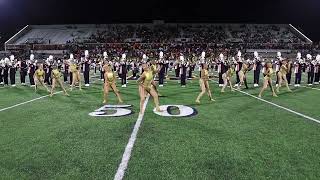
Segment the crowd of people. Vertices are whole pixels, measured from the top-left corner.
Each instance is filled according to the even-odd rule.
[[[249,43],[268,43],[272,44],[277,43],[301,43],[305,42],[300,38],[292,33],[289,29],[284,27],[273,25],[240,25],[240,27],[236,29],[230,29],[231,34],[232,38],[239,39],[242,41],[240,42]]]
[[[231,24],[167,24],[153,25],[148,24],[144,25],[112,25],[101,28],[97,28],[90,36],[83,39],[80,37],[72,41],[67,41],[70,43],[76,43],[80,42],[91,43],[123,43],[128,42],[128,39],[135,39],[134,42],[147,43],[170,43],[178,41],[185,41],[189,43],[259,43],[263,44],[292,43],[296,44],[299,43],[308,43],[305,39],[299,37],[290,30],[289,26],[275,25],[255,25],[245,24],[241,25]]]

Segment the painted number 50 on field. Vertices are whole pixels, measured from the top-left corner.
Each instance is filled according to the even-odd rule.
[[[132,105],[106,105],[98,109],[93,112],[89,113],[90,116],[99,117],[118,117],[125,116],[133,114],[132,110],[131,109]],[[158,115],[160,116],[169,117],[188,117],[193,116],[197,114],[197,111],[193,108],[188,106],[182,105],[163,105],[159,108],[163,111],[161,112],[157,112],[154,108],[153,112]],[[178,109],[178,113],[173,114],[171,109]]]

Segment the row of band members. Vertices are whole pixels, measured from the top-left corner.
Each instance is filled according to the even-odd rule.
[[[100,74],[100,78],[103,79],[104,70],[102,68],[105,63],[112,64],[113,71],[117,72],[119,77],[121,80],[122,87],[125,87],[128,79],[127,75],[129,71],[132,71],[132,75],[130,78],[136,79],[138,74],[142,74],[143,70],[141,66],[142,62],[121,60],[114,62],[105,60],[92,60],[86,59],[80,62],[75,59],[73,61],[81,71],[83,73],[85,85],[89,87],[90,81],[90,70],[94,70],[94,74]],[[219,86],[223,86],[224,83],[222,75],[231,67],[231,63],[235,68],[236,82],[236,86],[240,83],[239,71],[244,68],[244,63],[248,71],[253,70],[254,78],[254,85],[255,87],[259,86],[260,74],[265,72],[264,71],[265,62],[260,60],[260,58],[256,58],[251,61],[245,61],[241,58],[237,58],[232,61],[219,60],[207,63],[210,67],[207,69],[217,71],[219,76]],[[159,71],[158,75],[159,81],[159,85],[162,86],[167,75],[168,71],[174,71],[175,77],[180,79],[182,87],[186,85],[186,79],[193,78],[193,72],[198,69],[200,71],[203,63],[206,60],[199,60],[198,62],[190,61],[183,61],[179,60],[175,61],[159,60],[152,60],[151,64],[158,66]],[[20,71],[20,80],[22,85],[26,85],[26,76],[30,77],[29,78],[30,85],[34,85],[33,75],[37,69],[37,61],[23,60],[21,61],[0,63],[0,84],[8,85],[10,80],[10,85],[15,86],[16,71]],[[307,84],[319,84],[320,61],[309,61],[295,60],[293,61],[287,60],[288,71],[285,77],[290,85],[292,82],[291,78],[294,73],[295,80],[294,82],[295,86],[299,86],[301,83],[302,72],[307,72],[308,80]],[[64,77],[64,81],[72,83],[72,74],[70,71],[70,60],[50,62],[48,61],[42,63],[45,74],[44,83],[51,85],[51,79],[52,65],[55,64],[62,73]],[[278,58],[272,61],[275,72],[279,71],[282,64],[282,58]],[[245,82],[246,88],[248,84]]]

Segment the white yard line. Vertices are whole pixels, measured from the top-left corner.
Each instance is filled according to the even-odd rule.
[[[246,92],[240,90],[236,90],[239,91],[241,93],[251,97],[259,100],[266,103],[277,107],[292,113],[307,119],[313,121],[317,123],[320,123],[320,120],[318,120],[309,116],[303,114],[290,109],[274,103],[261,98],[255,96]]]
[[[20,103],[12,106],[1,109],[0,108],[0,112],[10,109],[15,108],[15,107],[23,105],[31,102],[45,98],[49,96],[50,95],[44,95],[46,96],[42,96],[31,100]],[[62,92],[63,91],[59,91],[53,94],[58,94]]]
[[[133,147],[137,137],[137,134],[141,125],[143,118],[144,114],[140,114],[139,112],[139,115],[132,132],[129,140],[126,146],[124,153],[122,157],[121,163],[120,163],[117,171],[114,177],[114,180],[121,180],[124,178],[125,172],[128,166],[128,163],[130,159]],[[147,104],[150,97],[150,95],[148,95],[144,103],[143,108],[146,109]]]
[[[314,88],[306,86],[300,86],[306,88],[320,91],[320,89],[316,88]]]
[[[320,123],[320,120],[316,119],[311,117],[295,111],[290,109],[274,103],[261,98],[255,96],[246,92],[240,90],[234,89],[237,91],[241,92],[241,93],[254,98],[269,104],[277,107],[292,113],[307,119],[313,121],[317,123]],[[320,89],[308,87],[306,86],[302,86],[300,87],[310,88],[316,90],[320,90]],[[212,82],[216,82],[218,81],[214,81]]]
[[[31,100],[20,103],[12,106],[1,109],[0,108],[0,112],[10,109],[15,108],[15,107],[23,105],[31,102],[45,98],[49,96],[50,95],[44,95],[46,96],[42,96]],[[59,91],[53,94],[58,94],[64,91]],[[94,83],[100,80],[95,80],[91,82]],[[0,87],[1,88],[6,88],[4,87]]]

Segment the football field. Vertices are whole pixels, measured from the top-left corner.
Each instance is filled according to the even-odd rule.
[[[89,88],[85,87],[82,92],[76,89],[70,93],[70,97],[64,96],[62,92],[56,94],[52,97],[48,97],[43,87],[36,94],[32,88],[21,86],[0,88],[0,173],[1,179],[114,179],[116,174],[125,169],[124,179],[300,179],[320,179],[320,86],[292,88],[293,92],[289,94],[283,86],[278,98],[273,98],[269,88],[265,91],[263,99],[256,98],[260,88],[254,88],[249,84],[250,89],[232,92],[227,87],[225,93],[220,93],[220,89],[214,80],[210,82],[215,102],[211,102],[205,93],[200,104],[196,104],[195,100],[200,91],[198,80],[189,80],[185,88],[180,87],[179,81],[170,80],[162,87],[158,87],[160,94],[160,105],[171,105],[170,113],[174,115],[180,114],[180,110],[173,105],[182,105],[193,108],[194,114],[185,117],[165,116],[156,115],[153,111],[154,105],[152,97],[147,102],[145,112],[140,127],[136,123],[139,119],[139,103],[138,88],[135,81],[129,81],[127,87],[123,88],[117,83],[125,104],[133,106],[126,108],[132,112],[128,115],[119,117],[91,116],[89,114],[102,107],[102,84],[101,80],[96,80]],[[110,91],[109,100],[110,104],[118,104],[115,95]],[[133,143],[133,148],[126,152],[128,143]],[[115,110],[107,110],[106,114],[113,114]],[[248,82],[252,82],[252,77],[248,77]],[[127,162],[123,157],[130,157]],[[123,162],[125,166],[118,166]]]

